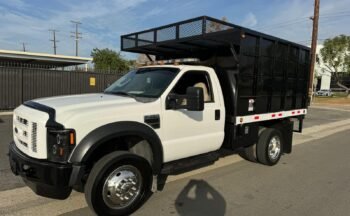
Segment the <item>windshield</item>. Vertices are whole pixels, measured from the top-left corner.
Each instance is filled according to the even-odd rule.
[[[137,70],[131,71],[119,79],[106,89],[104,93],[110,94],[114,94],[138,97],[143,97],[156,98],[160,97],[167,87],[178,73],[180,69],[174,68],[142,68]]]

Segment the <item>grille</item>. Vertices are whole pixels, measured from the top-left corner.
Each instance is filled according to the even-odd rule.
[[[18,115],[17,117],[17,121],[22,124],[28,126],[28,120],[20,117]]]
[[[37,123],[34,123],[33,121],[32,126],[32,133],[31,138],[32,144],[31,142],[32,146],[32,150],[33,152],[37,152]]]
[[[37,123],[35,122],[31,122],[27,119],[23,117],[17,115],[14,119],[14,134],[15,138],[23,147],[31,149],[31,151],[37,153]]]
[[[28,144],[26,142],[19,140],[19,141],[23,146],[28,147]]]

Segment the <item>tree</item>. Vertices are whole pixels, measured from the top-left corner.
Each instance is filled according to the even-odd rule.
[[[324,64],[324,70],[331,73],[340,88],[344,89],[349,97],[350,86],[345,86],[338,77],[340,73],[350,73],[350,36],[340,35],[333,38],[325,40],[324,47],[320,50],[321,58]]]
[[[148,62],[150,62],[150,60],[147,56],[148,55],[143,54],[139,54],[137,59],[136,62],[137,65],[142,65]],[[150,58],[153,60],[151,61],[155,61],[156,58],[154,57],[156,56],[150,55]]]
[[[103,71],[116,72],[116,73],[120,72],[124,72],[129,70],[131,65],[131,61],[126,60],[122,57],[120,53],[109,49],[108,48],[102,49],[94,48],[92,52],[91,51],[91,55],[93,58],[93,62],[96,70],[99,71]]]
[[[228,29],[230,27],[221,23],[210,21],[209,24],[207,31],[208,33],[221,31],[224,30]],[[222,21],[227,22],[228,22],[228,20],[225,16],[221,18]]]

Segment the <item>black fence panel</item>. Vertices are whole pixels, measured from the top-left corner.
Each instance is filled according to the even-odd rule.
[[[344,85],[349,88],[350,86],[350,73],[343,72],[339,72],[338,75],[339,80],[337,80],[335,76],[332,73],[330,87],[333,91],[346,91],[338,85],[338,81],[343,85]],[[321,83],[320,81],[319,83]]]
[[[21,104],[25,101],[37,98],[74,94],[93,93],[101,92],[119,78],[123,73],[113,74],[87,72],[45,69],[39,68],[0,67],[0,110],[9,110],[13,109]]]
[[[18,104],[21,104],[23,96],[22,87],[22,71],[17,69],[9,68],[0,68],[0,109],[10,109],[14,107],[18,106]]]
[[[69,85],[69,72],[55,71],[50,71],[39,69],[23,69],[23,87],[22,85],[23,91],[23,101],[32,100],[30,99],[61,95],[65,95],[70,94],[69,88],[68,83]]]

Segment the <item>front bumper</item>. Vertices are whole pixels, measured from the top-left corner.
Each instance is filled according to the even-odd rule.
[[[11,142],[9,148],[9,159],[12,172],[16,175],[20,175],[23,179],[27,186],[28,186],[37,194],[41,196],[57,199],[66,199],[70,194],[73,189],[69,186],[69,182],[72,171],[72,166],[69,164],[63,164],[53,163],[46,160],[42,160],[36,159],[29,157],[21,152],[16,146],[14,142]]]

